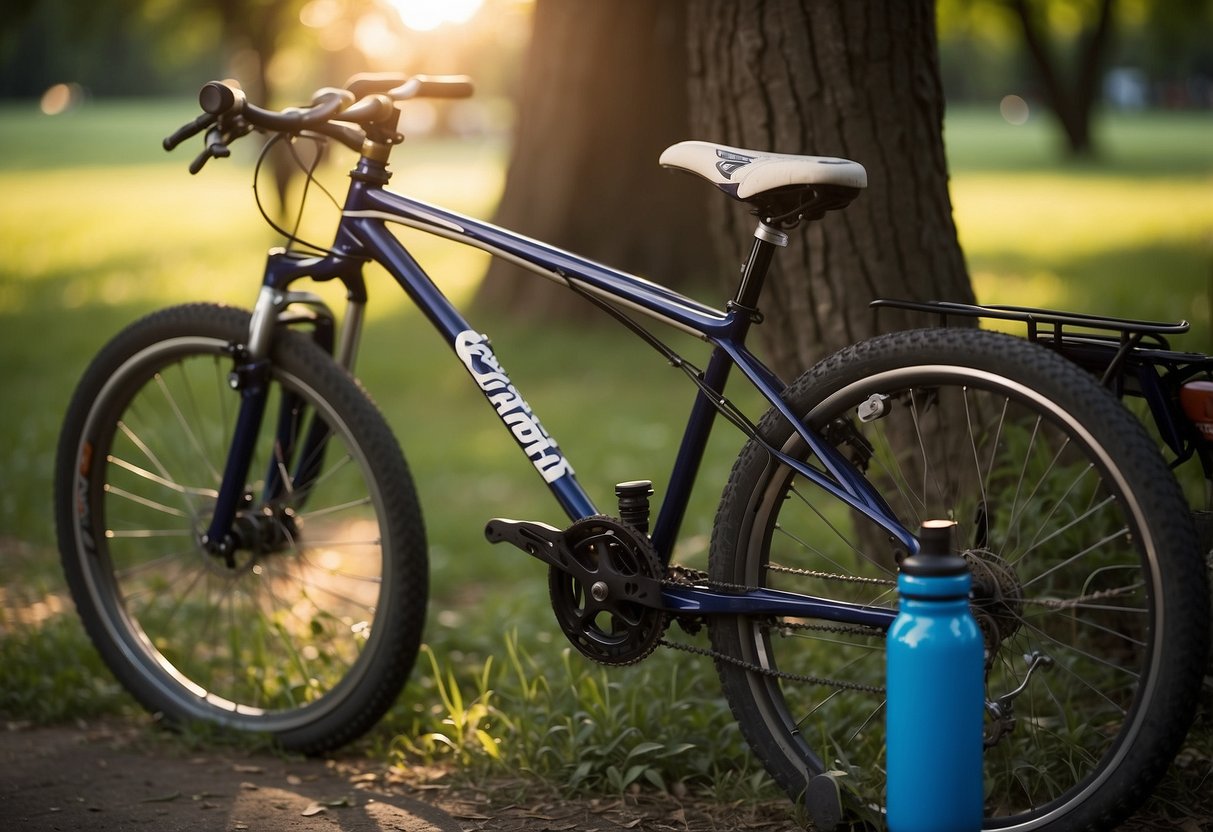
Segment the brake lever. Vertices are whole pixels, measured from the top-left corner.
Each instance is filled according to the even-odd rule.
[[[163,148],[167,151],[171,151],[184,141],[200,132],[215,123],[218,117],[210,113],[204,113],[191,122],[183,126],[162,141]]]
[[[227,143],[231,137],[225,137],[219,127],[211,127],[206,134],[206,146],[203,152],[192,161],[189,167],[190,174],[197,174],[211,158],[226,158],[230,156],[230,149]]]

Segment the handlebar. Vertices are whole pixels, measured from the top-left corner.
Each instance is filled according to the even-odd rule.
[[[464,98],[472,95],[473,85],[467,76],[408,76],[392,73],[364,73],[352,76],[344,89],[325,87],[315,93],[309,106],[278,111],[262,108],[248,102],[243,91],[231,82],[210,81],[200,89],[199,103],[204,113],[163,140],[164,150],[171,151],[185,140],[206,130],[206,147],[190,166],[191,173],[197,173],[210,158],[222,158],[230,155],[229,144],[254,129],[283,133],[317,132],[334,138],[356,151],[360,150],[369,130],[383,134],[388,127],[394,136],[396,103],[413,98]]]

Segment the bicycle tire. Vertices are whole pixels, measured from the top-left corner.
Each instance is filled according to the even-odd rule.
[[[247,339],[250,315],[234,308],[198,304],[168,308],[134,323],[113,339],[90,364],[72,398],[58,444],[55,505],[60,552],[68,584],[85,629],[113,674],[144,707],[176,725],[201,723],[270,736],[285,748],[315,755],[343,745],[366,731],[392,706],[415,660],[423,630],[428,589],[425,534],[414,485],[398,444],[381,415],[357,383],[302,331],[276,331],[270,357],[270,400],[249,474],[244,506],[237,515],[246,543],[228,560],[201,545],[222,475],[240,395],[228,385],[233,351]]]
[[[1012,702],[1018,720],[985,752],[986,828],[1076,830],[1112,828],[1142,802],[1164,773],[1194,718],[1208,637],[1208,590],[1190,513],[1174,478],[1140,424],[1095,380],[1067,361],[1025,341],[989,332],[939,329],[893,333],[843,349],[799,378],[784,393],[792,409],[863,468],[908,529],[927,519],[953,519],[975,578],[974,608],[990,649],[986,700],[1004,696],[1029,677],[1026,691]],[[813,776],[831,770],[863,819],[883,827],[884,741],[883,692],[866,693],[837,683],[884,685],[884,634],[803,630],[811,622],[722,616],[709,621],[722,687],[745,737],[777,783],[799,801]],[[709,557],[709,576],[720,583],[769,586],[888,607],[896,607],[892,542],[868,531],[850,510],[831,512],[825,492],[811,493],[756,441],[750,439],[735,463],[718,512]],[[805,442],[772,409],[758,425],[761,438],[796,458],[805,459]],[[780,566],[877,580],[881,583],[847,582],[779,571]],[[1042,650],[1054,666],[1028,675],[1023,657]],[[864,423],[855,410],[863,402],[885,413]],[[810,684],[768,671],[830,679],[831,685]],[[930,777],[930,749],[922,749],[924,777]],[[987,717],[988,740],[1001,724]]]

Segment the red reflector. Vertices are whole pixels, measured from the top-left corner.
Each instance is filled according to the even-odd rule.
[[[1198,429],[1205,439],[1213,440],[1213,381],[1203,380],[1187,382],[1181,387],[1180,396],[1180,402],[1186,416]]]

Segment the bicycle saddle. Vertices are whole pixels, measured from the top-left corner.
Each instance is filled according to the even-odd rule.
[[[661,155],[659,161],[662,166],[684,170],[701,176],[735,199],[753,203],[763,216],[786,212],[789,206],[807,208],[806,218],[816,218],[827,210],[844,207],[868,184],[866,170],[860,163],[840,158],[769,153],[700,141],[684,141],[668,147]]]

